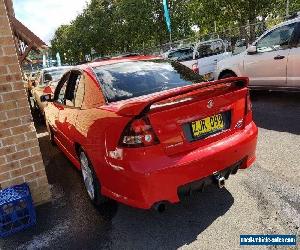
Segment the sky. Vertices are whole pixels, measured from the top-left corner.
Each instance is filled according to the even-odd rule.
[[[49,45],[49,42],[53,36],[56,29],[61,25],[70,23],[84,8],[89,0],[13,0],[15,14],[17,19],[19,20],[45,42]]]

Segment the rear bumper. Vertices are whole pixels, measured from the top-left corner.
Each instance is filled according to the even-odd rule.
[[[112,198],[128,205],[140,208],[147,209],[151,208],[155,203],[163,201],[171,203],[177,203],[180,199],[178,193],[183,187],[192,183],[196,182],[223,170],[227,169],[239,163],[238,168],[248,168],[255,160],[255,154],[258,130],[255,124],[252,122],[242,130],[229,137],[212,144],[208,147],[202,148],[177,156],[167,156],[162,152],[157,152],[156,156],[148,155],[145,151],[141,152],[133,150],[124,152],[124,156],[127,160],[123,160],[118,163],[120,169],[109,170],[110,180],[102,180],[102,194]]]

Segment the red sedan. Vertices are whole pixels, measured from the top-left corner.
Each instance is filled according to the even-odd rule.
[[[165,204],[179,202],[181,197],[195,190],[202,190],[205,186],[215,183],[221,188],[230,174],[235,174],[238,170],[247,168],[254,162],[258,130],[252,119],[251,105],[247,86],[248,78],[234,78],[205,83],[201,77],[188,68],[176,62],[148,56],[133,56],[114,58],[75,67],[65,74],[58,84],[53,99],[46,95],[40,99],[48,102],[45,112],[46,122],[51,140],[56,143],[77,168],[81,170],[88,195],[95,205],[99,205],[108,197],[131,206],[146,209],[154,207],[162,210]]]

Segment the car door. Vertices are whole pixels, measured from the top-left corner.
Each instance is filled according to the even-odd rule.
[[[298,22],[296,31],[294,37],[292,41],[291,47],[288,59],[287,70],[287,87],[296,88],[300,88],[300,72],[299,68],[300,62],[300,22]]]
[[[59,109],[58,119],[57,126],[59,131],[60,141],[65,150],[72,156],[75,157],[76,154],[74,144],[74,131],[80,105],[75,101],[76,93],[78,89],[80,84],[81,72],[77,70],[72,70],[69,77],[68,81],[66,85],[63,101]]]
[[[45,114],[46,113],[47,120],[50,126],[54,133],[55,138],[57,139],[59,144],[61,144],[62,138],[60,130],[61,125],[59,119],[59,111],[65,107],[64,99],[67,85],[70,74],[70,72],[67,72],[61,79],[59,82],[54,94],[53,101],[48,103]]]
[[[244,67],[245,75],[249,77],[250,82],[250,86],[286,86],[287,82],[287,62],[290,50],[290,42],[294,32],[296,26],[294,22],[291,24],[285,25],[272,30],[256,42],[257,53],[251,54],[246,54],[244,60]]]

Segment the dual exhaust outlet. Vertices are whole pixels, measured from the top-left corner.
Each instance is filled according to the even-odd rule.
[[[213,177],[215,182],[220,189],[224,187],[225,185],[225,177],[223,176],[219,173],[214,173]],[[160,213],[163,213],[166,209],[166,204],[167,206],[166,202],[162,202],[164,201],[160,202],[159,202],[155,204],[154,204],[152,208],[156,211]]]

